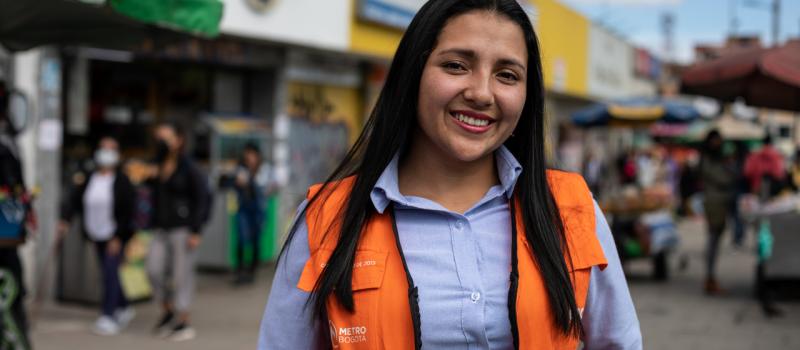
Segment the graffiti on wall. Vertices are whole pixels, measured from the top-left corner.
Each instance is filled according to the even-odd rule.
[[[287,226],[294,214],[296,206],[305,198],[306,191],[310,185],[323,181],[339,163],[360,131],[361,124],[360,101],[358,90],[354,88],[337,87],[302,83],[290,83],[288,87],[287,115],[289,116],[289,133],[286,141],[289,150],[288,165],[290,176],[280,202],[288,204],[282,206],[281,215]]]
[[[292,119],[289,139],[291,179],[289,186],[300,185],[299,192],[304,194],[306,189],[312,184],[323,181],[327,176],[338,164],[344,156],[348,149],[348,131],[346,125],[340,122],[334,123],[312,123],[304,119]]]

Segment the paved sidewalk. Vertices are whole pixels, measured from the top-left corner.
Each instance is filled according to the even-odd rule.
[[[712,298],[702,295],[703,247],[705,236],[701,221],[689,220],[680,223],[682,246],[670,261],[673,272],[671,280],[664,283],[653,282],[648,278],[650,266],[648,261],[633,262],[629,269],[630,288],[638,311],[645,343],[645,349],[701,349],[705,350],[722,349],[800,349],[800,302],[779,304],[787,314],[784,318],[771,320],[765,318],[751,295],[755,260],[750,249],[739,251],[732,249],[727,235],[721,252],[719,277],[721,284],[729,292],[725,297]],[[194,308],[193,325],[198,331],[198,338],[180,344],[153,338],[149,332],[158,316],[158,309],[151,303],[137,305],[138,316],[126,331],[116,337],[101,337],[92,335],[88,328],[97,316],[95,309],[71,305],[45,305],[42,309],[36,328],[31,332],[34,344],[38,350],[59,349],[112,349],[117,350],[140,349],[212,349],[217,350],[254,349],[257,342],[258,327],[265,303],[272,274],[272,268],[262,270],[256,285],[243,288],[234,288],[229,285],[230,276],[222,274],[202,274],[198,282],[198,292]],[[689,264],[682,270],[677,269],[682,256]]]
[[[755,243],[754,235],[749,234],[745,249],[733,249],[729,232],[723,238],[718,265],[718,277],[720,284],[728,293],[723,297],[706,297],[702,293],[705,265],[704,260],[705,234],[703,221],[697,220],[686,220],[679,224],[682,243],[678,251],[671,259],[672,277],[668,282],[662,283],[653,282],[647,278],[650,267],[648,262],[640,261],[631,266],[628,275],[630,288],[637,310],[643,333],[645,349],[701,349],[705,350],[722,349],[731,350],[744,349],[800,349],[800,302],[778,303],[785,314],[784,318],[769,319],[764,316],[753,295],[754,275],[756,260],[753,247]],[[679,268],[682,257],[688,264],[682,272]]]
[[[206,349],[223,350],[256,349],[259,324],[266,301],[273,272],[273,266],[268,269],[262,269],[254,286],[234,287],[229,283],[232,278],[226,274],[199,274],[197,282],[198,291],[192,310],[192,325],[197,331],[197,337],[193,340],[176,343],[154,337],[150,332],[160,316],[160,309],[152,302],[135,304],[137,315],[126,330],[117,336],[107,337],[93,335],[89,329],[99,313],[93,308],[70,304],[47,305],[43,307],[37,323],[32,332],[32,341],[36,350],[58,349],[105,350],[125,350],[129,349],[144,350],[179,349],[201,350]]]

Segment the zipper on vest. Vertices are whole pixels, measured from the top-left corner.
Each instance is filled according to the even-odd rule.
[[[391,219],[393,232],[395,239],[396,247],[398,251],[402,262],[406,277],[408,286],[408,302],[409,302],[411,318],[414,332],[414,348],[417,350],[421,350],[421,332],[420,311],[418,299],[418,289],[415,285],[407,265],[403,250],[400,241],[395,216],[393,203],[389,209]]]
[[[510,284],[508,298],[508,312],[513,341],[514,349],[519,349],[519,332],[517,320],[516,303],[519,281],[517,245],[517,234],[515,201],[513,197],[509,204],[510,209],[512,238],[511,251],[511,263]]]

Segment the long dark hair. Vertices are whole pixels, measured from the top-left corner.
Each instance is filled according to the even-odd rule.
[[[527,98],[519,121],[511,138],[505,141],[505,145],[521,164],[523,171],[516,185],[516,195],[520,202],[526,237],[533,251],[533,256],[545,282],[554,323],[563,334],[581,335],[583,331],[564,254],[567,248],[562,221],[547,182],[544,147],[544,90],[538,42],[532,26],[525,12],[515,0],[433,0],[426,3],[413,19],[400,42],[383,88],[368,120],[358,139],[339,165],[323,184],[322,190],[310,199],[306,208],[325,198],[330,186],[336,186],[338,180],[351,175],[357,175],[348,200],[339,216],[341,227],[335,248],[309,299],[315,308],[315,315],[324,319],[326,312],[326,300],[332,293],[341,305],[350,311],[354,310],[352,290],[352,266],[363,225],[376,213],[370,199],[370,193],[381,174],[395,154],[404,150],[417,126],[417,109],[420,81],[428,56],[436,45],[438,35],[449,19],[474,10],[490,11],[507,18],[519,25],[524,33],[528,54]],[[289,243],[296,230],[292,228],[288,239]],[[281,254],[287,250],[285,245]]]

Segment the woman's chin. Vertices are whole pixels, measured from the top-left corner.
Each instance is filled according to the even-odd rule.
[[[473,163],[484,159],[488,156],[491,156],[494,150],[493,148],[483,144],[478,145],[472,144],[467,144],[465,145],[456,145],[448,150],[447,154],[453,159],[463,163]]]

